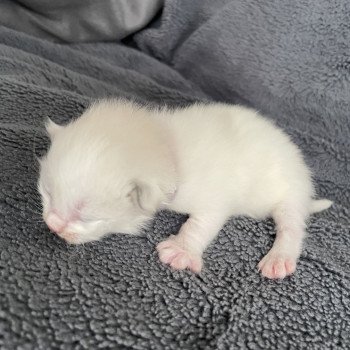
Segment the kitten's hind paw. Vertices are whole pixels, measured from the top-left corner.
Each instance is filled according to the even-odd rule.
[[[181,270],[188,269],[195,273],[200,273],[203,264],[202,257],[198,254],[189,251],[183,248],[176,240],[175,236],[173,236],[158,244],[156,249],[158,250],[160,260],[164,263],[169,265],[173,268],[177,270]]]

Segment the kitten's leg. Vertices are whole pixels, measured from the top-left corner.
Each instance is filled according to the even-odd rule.
[[[296,264],[301,252],[303,239],[305,235],[306,219],[305,211],[299,205],[290,205],[282,204],[273,212],[273,216],[277,229],[276,238],[273,246],[264,258],[260,262],[258,266],[263,276],[270,278],[282,278],[295,272]]]
[[[227,218],[219,217],[211,217],[191,216],[182,226],[178,234],[170,236],[168,239],[158,244],[157,248],[159,255],[161,261],[176,269],[182,270],[187,268],[196,273],[200,272],[202,268],[202,254],[206,248],[217,235],[219,231],[225,222]]]

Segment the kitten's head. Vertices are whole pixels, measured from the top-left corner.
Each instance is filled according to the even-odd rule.
[[[111,111],[111,106],[91,108],[80,118],[66,126],[60,126],[49,120],[46,127],[51,140],[51,145],[48,152],[40,161],[40,175],[38,183],[38,189],[42,197],[43,217],[49,228],[69,243],[77,244],[99,239],[109,233],[138,233],[141,227],[149,221],[159,206],[173,190],[174,182],[172,167],[164,153],[158,151],[162,146],[162,141],[154,141],[154,131],[150,125],[142,123],[142,118],[137,122],[136,117],[126,121],[125,116],[129,111],[123,110],[123,117],[118,117],[115,112],[116,105]]]

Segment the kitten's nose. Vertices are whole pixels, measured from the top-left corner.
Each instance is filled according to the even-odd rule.
[[[46,220],[46,222],[51,231],[57,232],[58,233],[62,231],[66,225],[65,221],[61,218],[60,217],[60,216],[53,212],[51,212],[47,215]]]

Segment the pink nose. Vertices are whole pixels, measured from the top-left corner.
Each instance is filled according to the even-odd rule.
[[[47,224],[50,229],[51,230],[58,233],[62,231],[66,225],[66,223],[60,216],[53,212],[51,212],[47,215],[46,222]]]

